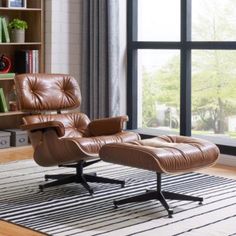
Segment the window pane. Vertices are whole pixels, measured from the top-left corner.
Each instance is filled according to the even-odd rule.
[[[236,144],[236,51],[212,50],[194,50],[192,53],[192,127],[192,133],[210,136],[215,141],[220,144],[225,142],[227,145]]]
[[[138,0],[138,40],[141,41],[180,41],[180,0],[167,0],[163,1],[159,0]]]
[[[192,41],[227,41],[236,40],[236,0],[192,0]]]
[[[180,91],[180,54],[178,50],[139,50],[138,53],[138,124],[139,128],[154,128],[158,130],[167,130],[177,132],[179,133]]]

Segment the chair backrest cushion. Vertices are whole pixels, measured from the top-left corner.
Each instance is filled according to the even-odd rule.
[[[56,114],[40,114],[25,116],[23,119],[24,124],[34,124],[46,122],[51,121],[58,121],[62,123],[64,127],[65,131],[65,133],[64,137],[73,138],[80,138],[88,135],[89,134],[87,129],[89,122],[90,124],[90,120],[85,114],[77,112],[76,113]]]
[[[80,91],[79,86],[75,78],[69,75],[61,74],[20,74],[15,76],[15,80],[16,90],[18,98],[19,106],[22,111],[46,111],[61,110],[65,109],[67,110],[76,108],[80,106],[81,99],[81,95]]]

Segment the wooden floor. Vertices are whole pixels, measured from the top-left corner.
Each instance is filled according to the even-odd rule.
[[[9,149],[0,150],[0,164],[8,162],[17,160],[30,159],[32,158],[33,154],[32,148],[30,146],[25,148]],[[40,236],[44,235],[44,234],[36,232],[26,228],[0,220],[0,236]],[[216,165],[214,166],[197,172],[199,172],[214,175],[226,177],[236,179],[236,167],[232,167],[220,165]]]
[[[0,236],[41,236],[46,235],[23,227],[17,225],[4,221],[0,220]]]
[[[215,166],[198,171],[198,172],[205,173],[211,175],[213,175],[225,177],[233,179],[236,179],[236,167],[233,167],[217,164]]]
[[[33,157],[33,150],[31,145],[26,146],[16,147],[12,148],[0,149],[0,164],[18,160],[28,159]]]

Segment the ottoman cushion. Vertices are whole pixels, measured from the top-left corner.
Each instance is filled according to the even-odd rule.
[[[135,142],[118,144],[108,144],[103,146],[100,151],[100,156],[103,161],[144,169],[161,173],[171,173],[186,172],[213,165],[219,157],[219,150],[215,144],[201,139],[191,137],[172,135],[164,135],[158,137],[136,141]]]

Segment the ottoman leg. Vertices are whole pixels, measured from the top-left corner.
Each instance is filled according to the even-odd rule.
[[[165,209],[167,210],[169,218],[172,218],[173,211],[169,206],[165,199],[165,198],[162,193],[163,192],[151,191],[137,196],[136,196],[120,200],[114,201],[113,202],[115,210],[117,207],[118,209],[118,205],[122,205],[127,203],[136,202],[141,202],[151,200],[159,200]]]
[[[158,199],[166,210],[167,210],[168,213],[168,217],[171,218],[172,218],[173,210],[174,209],[171,209],[166,201],[166,200],[162,192],[161,191],[158,195]]]
[[[203,198],[199,197],[192,196],[188,195],[175,193],[171,192],[164,191],[162,192],[165,198],[167,199],[180,200],[193,201],[197,201],[201,204],[203,202]]]
[[[113,179],[102,177],[97,176],[93,176],[89,174],[88,176],[88,174],[84,174],[85,177],[88,182],[93,182],[104,183],[119,184],[120,184],[122,188],[125,186],[125,181],[124,181]]]
[[[171,209],[166,200],[166,199],[183,200],[195,201],[199,201],[201,205],[203,198],[197,197],[181,194],[171,192],[163,191],[162,192],[161,186],[162,188],[161,178],[161,174],[159,173],[157,173],[157,190],[149,190],[145,193],[140,195],[124,199],[115,201],[113,201],[114,207],[117,208],[119,204],[120,205],[133,202],[141,202],[151,200],[155,200],[153,199],[159,200],[163,207],[167,210],[169,219],[170,218],[172,218],[173,210],[174,209]]]
[[[133,197],[125,198],[127,199],[117,200],[113,201],[113,203],[116,209],[117,207],[117,205],[122,205],[127,203],[136,202],[141,202],[151,200],[156,198],[156,191],[152,192],[150,192],[139,195]]]

